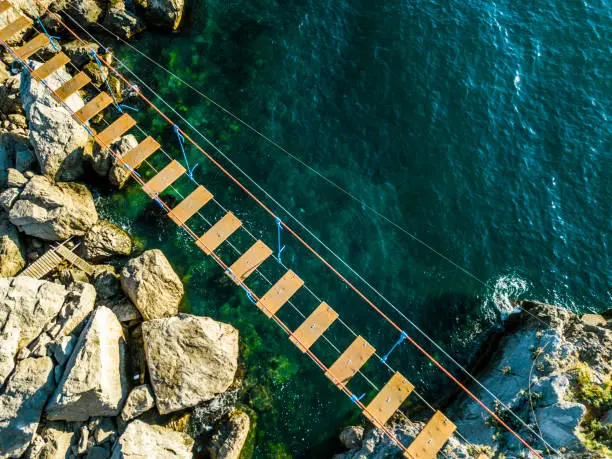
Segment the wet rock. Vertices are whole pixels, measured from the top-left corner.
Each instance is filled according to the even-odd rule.
[[[121,325],[114,314],[108,308],[99,307],[94,312],[88,324],[81,334],[75,350],[67,364],[63,378],[47,407],[47,417],[52,420],[83,421],[92,416],[117,416],[127,393],[127,383],[125,375],[125,339]]]
[[[173,431],[159,426],[149,425],[137,420],[130,423],[113,448],[112,459],[141,459],[144,451],[148,457],[189,459],[193,457],[192,450],[194,442],[189,436],[183,433]]]
[[[26,459],[63,459],[69,457],[69,452],[74,436],[72,429],[62,423],[52,423],[47,424],[37,436],[32,443],[26,454]]]
[[[101,220],[86,232],[83,242],[82,252],[85,259],[98,262],[105,259],[118,255],[129,255],[132,250],[132,243],[129,234],[115,225],[107,221]]]
[[[30,142],[37,158],[43,174],[55,180],[74,180],[83,174],[83,150],[89,140],[88,133],[80,123],[74,120],[64,106],[55,101],[45,86],[26,75],[23,79],[21,86],[21,94],[23,106],[30,130]],[[61,69],[46,79],[48,85],[53,89],[59,88],[63,83],[72,77],[63,69]],[[76,93],[67,98],[65,102],[74,112],[85,105],[81,97]]]
[[[17,228],[10,223],[6,214],[0,212],[0,277],[10,277],[14,276],[24,268],[25,264],[24,251],[20,239]]]
[[[198,317],[180,313],[178,317],[150,320],[142,324],[145,354],[151,382],[156,398],[158,411],[164,414],[195,406],[228,389],[234,379],[237,370],[238,348],[238,331],[230,325],[218,322],[208,317]]]
[[[5,212],[9,212],[11,208],[17,199],[20,193],[20,190],[16,188],[9,188],[0,193],[0,206]]]
[[[339,438],[341,442],[346,449],[350,449],[357,448],[361,446],[364,434],[364,428],[360,426],[349,426],[344,429],[340,434]]]
[[[239,459],[243,447],[247,439],[250,427],[250,419],[247,413],[237,410],[229,413],[228,418],[218,429],[212,437],[210,445],[208,449],[211,459]]]
[[[108,173],[108,178],[111,184],[118,188],[122,188],[130,177],[130,173],[128,169],[119,164],[113,164]],[[124,136],[117,142],[113,145],[117,145],[114,151],[122,155],[122,156],[138,145],[138,140],[131,134]]]
[[[60,183],[54,184],[44,176],[34,176],[28,182],[9,212],[9,218],[11,222],[28,235],[47,240],[64,240],[71,236],[81,236],[99,220],[91,193],[85,186],[75,183]]]
[[[49,356],[40,358],[30,358],[20,361],[8,381],[3,394],[0,397],[0,457],[20,457],[27,449],[33,439],[38,427],[41,415],[45,402],[55,386],[53,375],[53,364]]]
[[[184,0],[146,0],[146,7],[147,17],[150,23],[159,27],[171,30],[176,30],[178,27],[182,18],[185,5],[184,4]]]
[[[145,412],[153,408],[155,405],[154,395],[149,385],[145,384],[133,388],[130,393],[123,408],[121,416],[123,421],[127,422],[139,416]]]
[[[121,286],[140,312],[145,320],[172,316],[178,314],[178,306],[184,294],[183,286],[179,278],[162,252],[158,250],[150,250],[145,252],[140,256],[129,261],[121,272]]]

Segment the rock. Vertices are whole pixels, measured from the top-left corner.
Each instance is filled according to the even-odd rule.
[[[93,416],[117,416],[127,393],[127,383],[125,375],[125,337],[120,323],[112,311],[104,307],[99,307],[94,312],[88,324],[81,334],[74,351],[67,365],[61,382],[47,407],[47,417],[52,420],[83,421]]]
[[[23,188],[28,181],[21,172],[13,168],[9,168],[7,171],[7,187],[19,188]]]
[[[364,428],[360,426],[349,426],[344,429],[340,434],[339,438],[341,442],[346,449],[350,449],[357,448],[361,446],[364,434]]]
[[[144,384],[134,388],[130,393],[123,408],[121,416],[123,421],[127,422],[139,416],[145,412],[151,409],[155,406],[155,402],[153,393],[149,385]]]
[[[97,23],[103,14],[103,10],[101,4],[95,0],[84,0],[77,2],[73,2],[69,0],[60,0],[52,4],[51,10],[57,12],[65,9],[71,16],[77,20],[79,24],[86,26],[91,26]]]
[[[61,327],[58,333],[64,336],[80,333],[85,323],[85,321],[94,307],[96,296],[96,292],[91,284],[80,282],[74,282],[65,290],[66,294],[63,306],[57,318],[57,322]]]
[[[27,76],[23,80],[21,86],[21,94],[23,106],[30,130],[30,141],[41,168],[43,174],[55,180],[74,180],[83,174],[83,150],[89,140],[89,135],[82,125],[73,119],[64,106],[55,101],[46,87]],[[58,89],[63,83],[71,78],[65,69],[60,69],[45,80],[52,89]],[[67,98],[65,102],[74,112],[85,105],[81,97],[76,93]]]
[[[34,176],[27,184],[17,200],[13,205],[9,214],[10,221],[28,235],[47,240],[64,240],[71,236],[81,236],[99,220],[91,193],[85,186],[74,183],[62,183],[54,184],[44,176]]]
[[[21,73],[8,77],[0,86],[0,113],[6,114],[13,113],[23,113],[23,109],[19,100],[19,90],[21,82]],[[2,15],[0,15],[0,28],[2,28]]]
[[[585,314],[581,316],[581,321],[586,324],[589,325],[594,326],[605,327],[607,324],[607,320],[602,316],[598,314]]]
[[[20,190],[16,188],[9,188],[0,193],[0,206],[5,212],[9,212],[14,203],[17,199],[20,193]]]
[[[107,221],[101,220],[96,224],[90,228],[83,240],[83,255],[85,259],[93,261],[100,261],[116,255],[130,255],[132,248],[132,243],[129,234],[115,225]]]
[[[181,21],[184,9],[184,0],[146,0],[147,7],[146,9],[148,18],[152,25],[171,30],[176,30],[178,27]]]
[[[107,299],[119,295],[121,291],[120,288],[119,279],[114,266],[110,265],[94,265],[93,284],[96,290],[98,299]]]
[[[17,353],[20,335],[20,327],[12,317],[15,317],[10,315],[3,328],[0,333],[0,387],[3,385],[7,378],[13,370],[15,364],[14,359]]]
[[[25,264],[24,251],[19,236],[17,228],[10,223],[6,214],[0,212],[0,277],[10,277],[14,276],[24,268]]]
[[[184,293],[183,285],[166,258],[160,250],[150,250],[145,252],[140,256],[129,261],[121,272],[121,286],[140,312],[145,320],[173,316],[178,313],[178,306]]]
[[[103,300],[98,303],[100,305],[104,305],[113,311],[116,315],[119,321],[123,323],[125,322],[138,321],[142,320],[142,317],[139,311],[129,299],[123,295],[119,296],[121,297],[110,300]]]
[[[94,430],[93,437],[94,441],[96,445],[100,445],[108,441],[112,441],[116,431],[115,425],[111,418],[101,418],[98,424]]]
[[[82,426],[80,430],[79,441],[78,440],[77,450],[77,454],[81,455],[85,453],[86,452],[89,438],[89,431],[87,427],[88,426]]]
[[[113,164],[113,165],[108,173],[108,178],[111,184],[118,188],[122,188],[130,177],[130,173],[128,169],[118,164]],[[119,141],[114,143],[113,145],[117,145],[113,150],[123,156],[130,150],[136,147],[138,144],[136,137],[131,134],[122,137]]]
[[[584,405],[578,403],[561,401],[553,405],[544,408],[536,409],[537,420],[543,436],[552,447],[557,448],[566,448],[569,450],[578,451],[583,449],[578,432],[578,428],[582,419],[586,413],[586,409]]]
[[[53,364],[49,356],[40,358],[30,358],[23,360],[18,363],[5,388],[4,392],[0,397],[0,458],[19,457],[26,451],[37,430],[44,404],[55,385],[53,378]]]
[[[34,160],[33,156],[27,135],[14,132],[0,132],[0,169],[4,176],[4,180],[0,182],[0,186],[6,186],[6,181],[8,177],[7,169],[13,167],[17,170],[22,172],[28,169]],[[3,103],[0,100],[0,105]]]
[[[18,128],[24,130],[28,129],[27,122],[27,121],[24,115],[16,113],[12,113],[14,114],[9,114],[7,117],[9,122],[10,122]]]
[[[106,448],[104,447],[94,446],[89,449],[85,458],[86,459],[108,459],[110,456],[110,451]]]
[[[237,410],[229,413],[227,421],[223,423],[221,427],[216,431],[212,438],[208,449],[211,459],[239,459],[243,447],[247,439],[250,427],[250,418],[245,412]]]
[[[76,67],[81,68],[92,60],[91,51],[99,52],[99,45],[93,42],[85,42],[84,44],[79,40],[75,40],[62,45],[62,51],[69,57]]]
[[[61,336],[56,340],[49,344],[49,348],[55,360],[59,365],[63,366],[67,362],[75,348],[77,342],[77,338],[72,335],[67,336]]]
[[[112,2],[112,5],[107,12],[103,21],[103,25],[124,39],[129,39],[135,35],[145,30],[145,26],[142,20],[133,13],[127,10],[123,1],[119,0],[119,1]]]
[[[194,442],[189,436],[183,433],[173,431],[159,426],[149,425],[137,420],[130,423],[113,448],[111,459],[142,459],[143,457],[171,459],[172,458],[189,459],[193,457],[192,450]]]
[[[150,320],[142,324],[142,329],[146,359],[152,385],[156,398],[158,412],[164,414],[192,407],[204,401],[212,399],[216,395],[227,390],[233,381],[237,370],[238,348],[238,331],[230,325],[218,322],[208,317],[198,317],[180,313],[177,317]]]
[[[47,333],[43,332],[32,342],[30,346],[31,352],[30,356],[35,357],[42,357],[47,355],[48,351],[48,346],[51,342],[51,338]]]
[[[26,459],[63,459],[69,456],[69,452],[74,436],[74,431],[61,423],[48,423],[36,437],[32,443],[26,454]]]
[[[537,405],[541,407],[552,405],[564,400],[565,397],[570,386],[570,383],[566,375],[561,374],[548,377],[540,378],[537,384],[532,387],[531,392],[539,395],[540,398],[537,401]]]

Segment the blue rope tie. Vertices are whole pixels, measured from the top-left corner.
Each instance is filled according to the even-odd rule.
[[[357,397],[357,396],[353,394],[350,398],[350,399],[353,403],[357,403],[355,402],[359,401],[364,398],[366,394],[364,392],[361,396]]]
[[[54,41],[55,38],[55,40],[59,40],[60,38],[56,36],[50,35],[41,20],[38,14],[34,8],[33,7],[29,0],[26,0],[29,6],[33,13],[36,17],[36,19],[43,31],[48,38],[55,52],[56,52],[60,51],[60,47],[58,47]]]
[[[249,300],[254,304],[256,304],[256,302],[251,293],[241,281],[240,283],[230,268],[229,267],[225,270],[230,276],[232,279],[239,283],[239,286],[242,288],[246,295]]]
[[[398,346],[407,338],[407,334],[403,331],[402,330],[400,337],[391,348],[387,354],[380,358],[381,363],[385,363],[391,354],[395,349]]]
[[[184,147],[184,137],[181,133],[178,125],[174,124],[173,129],[177,137],[182,154],[186,164],[187,172],[189,177],[193,182],[193,173],[196,168],[200,163],[196,163],[191,169],[189,163]]]
[[[281,232],[283,229],[281,221],[277,216],[276,220],[278,237],[278,256],[277,254],[278,263],[280,264],[282,263],[281,258],[281,253],[285,248],[284,244],[281,248]]]
[[[123,166],[127,169],[131,171],[133,173],[140,178],[141,178],[140,174],[133,168],[126,163],[124,163]]]
[[[108,91],[113,98],[114,104],[117,109],[120,113],[124,113],[124,109],[128,109],[132,111],[138,111],[138,109],[129,106],[118,102],[112,90],[108,79],[103,70],[103,66],[101,62],[97,56],[95,50],[90,50],[90,53],[93,58],[98,66],[101,75],[104,79],[104,83],[106,84]]]

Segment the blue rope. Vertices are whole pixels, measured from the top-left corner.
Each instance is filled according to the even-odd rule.
[[[357,397],[357,396],[353,394],[350,398],[350,399],[353,403],[357,403],[355,402],[359,401],[364,398],[366,394],[364,392],[361,396]]]
[[[248,299],[254,304],[256,304],[256,302],[251,293],[241,281],[240,283],[230,268],[229,267],[225,270],[230,276],[231,278],[235,280],[244,291]]]
[[[184,137],[181,133],[178,125],[174,124],[173,129],[177,137],[179,144],[181,150],[185,161],[189,178],[193,181],[193,173],[196,168],[200,163],[196,163],[191,169],[189,163],[184,147]]]
[[[118,102],[112,90],[108,79],[103,70],[103,66],[101,62],[97,56],[95,50],[90,50],[90,53],[93,58],[98,66],[101,75],[104,79],[104,83],[105,83],[117,109],[120,113],[124,113],[124,109],[128,109],[134,111],[138,111],[138,109],[129,106]]]
[[[60,51],[60,48],[55,44],[54,39],[59,41],[59,37],[50,35],[41,20],[38,14],[34,8],[33,7],[29,0],[26,0],[30,8],[35,16],[37,21],[41,27],[43,31],[48,38],[53,48],[56,52]]]
[[[280,218],[276,218],[277,229],[278,237],[278,256],[277,254],[278,263],[280,264],[282,263],[281,258],[281,253],[285,248],[284,244],[281,248],[281,232],[283,229]]]
[[[407,338],[407,335],[403,330],[400,336],[400,337],[391,348],[387,354],[380,358],[381,363],[385,363],[391,354],[395,349],[398,346]]]
[[[141,178],[140,174],[133,168],[127,164],[125,163],[122,165],[127,169],[134,173],[134,174],[140,178]]]

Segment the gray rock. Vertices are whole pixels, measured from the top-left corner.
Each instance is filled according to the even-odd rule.
[[[74,432],[67,426],[60,423],[55,423],[51,422],[46,425],[32,443],[26,454],[26,459],[64,459],[69,457],[69,452],[74,436]]]
[[[113,448],[112,459],[142,459],[142,457],[172,459],[170,458],[189,459],[193,457],[192,450],[194,442],[189,436],[183,433],[173,431],[159,426],[149,425],[137,420],[130,423]]]
[[[208,447],[208,451],[212,459],[239,459],[250,429],[250,419],[247,413],[239,410],[228,413],[228,418],[218,429],[214,434]]]
[[[0,333],[0,387],[2,386],[14,368],[15,364],[14,360],[18,349],[20,334],[20,327],[12,317],[14,316],[9,316],[5,323],[3,328]]]
[[[30,358],[20,361],[8,381],[3,394],[0,397],[0,458],[19,457],[25,452],[36,434],[44,404],[55,386],[53,375],[53,364],[49,356],[40,358]]]
[[[93,284],[96,290],[98,299],[106,299],[117,296],[121,293],[119,281],[119,276],[117,275],[115,267],[111,265],[94,265]]]
[[[7,171],[7,187],[19,188],[23,188],[28,181],[23,174],[19,171],[13,168],[9,168]]]
[[[0,206],[5,212],[9,212],[14,203],[17,199],[21,191],[17,188],[9,188],[0,193]]]
[[[177,317],[150,320],[142,323],[142,329],[146,359],[149,371],[151,384],[155,393],[158,411],[164,414],[188,408],[211,399],[216,395],[227,390],[233,381],[237,370],[238,348],[238,331],[230,325],[218,322],[208,317],[198,317],[180,313]]]
[[[94,307],[96,296],[96,292],[94,288],[91,284],[80,282],[76,282],[69,285],[65,291],[66,295],[63,305],[56,322],[60,325],[59,335],[67,336],[80,333],[85,324],[85,322]]]
[[[118,188],[122,188],[130,177],[130,173],[128,169],[119,164],[114,164],[109,171],[108,176],[110,183]],[[129,134],[124,136],[117,142],[113,144],[118,146],[113,150],[123,156],[129,151],[137,146],[138,142],[135,136]]]
[[[346,449],[351,449],[360,447],[364,436],[364,428],[360,426],[349,426],[342,430],[340,434],[339,438],[341,442]]]
[[[184,294],[184,288],[179,278],[162,252],[158,250],[148,250],[138,257],[130,260],[123,269],[121,273],[121,286],[140,312],[145,320],[173,316],[178,313],[178,306]]]
[[[119,321],[123,323],[125,322],[138,321],[142,320],[142,317],[139,311],[129,299],[122,294],[120,297],[109,300],[103,300],[99,301],[98,305],[104,305],[113,311],[116,315]]]
[[[72,2],[69,0],[60,0],[56,2],[53,2],[51,9],[54,11],[60,11],[66,9],[69,14],[77,20],[79,24],[86,26],[91,26],[97,23],[99,19],[101,19],[103,12],[102,4],[94,0],[84,0],[77,2]]]
[[[121,416],[123,421],[127,422],[139,416],[145,412],[151,410],[155,405],[154,395],[149,385],[144,384],[134,388],[130,393],[123,408]]]
[[[0,212],[0,277],[10,277],[14,276],[24,268],[25,264],[24,252],[18,232],[17,228],[8,221],[6,214]]]
[[[128,39],[145,30],[145,25],[141,19],[132,12],[126,9],[124,2],[119,0],[114,2],[107,12],[103,21],[103,25],[124,39]]]
[[[106,442],[110,442],[114,439],[116,432],[115,424],[111,418],[100,418],[99,422],[93,431],[93,439],[96,445],[100,445]]]
[[[550,377],[545,377],[540,379],[537,384],[532,387],[532,393],[540,394],[540,397],[537,402],[537,405],[541,407],[555,404],[564,400],[565,397],[570,386],[570,382],[566,375],[561,374],[559,375],[554,375]]]
[[[584,449],[581,443],[578,433],[578,428],[582,419],[586,413],[586,409],[584,405],[572,402],[562,401],[553,405],[538,409],[535,411],[537,418],[538,424],[542,432],[543,437],[555,448],[567,448],[570,450],[579,451]]]
[[[110,457],[110,452],[107,448],[98,446],[92,446],[87,452],[86,459],[109,459]]]
[[[13,205],[9,214],[10,221],[28,235],[47,240],[64,240],[71,236],[81,236],[99,220],[91,194],[85,186],[74,183],[62,183],[54,184],[44,176],[34,176],[26,185],[18,199]]]
[[[81,455],[85,453],[87,449],[89,437],[89,431],[86,425],[82,426],[81,426],[78,444],[77,447],[77,454]]]
[[[99,307],[94,312],[88,324],[81,334],[75,349],[67,365],[61,382],[47,407],[47,417],[52,420],[83,421],[93,416],[117,416],[127,394],[127,383],[125,375],[125,337],[120,323],[112,311],[104,307]]]
[[[23,80],[21,86],[21,95],[24,109],[30,130],[30,141],[41,168],[43,174],[55,180],[74,180],[83,174],[83,150],[89,140],[89,135],[82,125],[73,119],[64,106],[55,101],[46,87],[27,76]],[[64,69],[60,69],[45,80],[52,89],[58,88],[71,77]],[[85,104],[77,92],[64,101],[75,112]]]
[[[107,221],[101,220],[96,224],[90,228],[83,240],[83,255],[86,260],[99,261],[118,255],[130,255],[132,250],[132,243],[129,234],[117,226]]]
[[[94,52],[99,53],[99,45],[93,42],[85,42],[85,45],[79,40],[75,40],[62,45],[62,51],[69,57],[76,67],[81,68],[93,59],[92,58],[90,53],[92,49]]]
[[[57,339],[49,344],[49,348],[55,360],[59,365],[63,366],[67,362],[75,348],[77,342],[77,338],[73,335],[67,336],[61,336]]]
[[[19,134],[15,132],[0,132],[0,170],[4,175],[4,183],[0,182],[0,186],[6,186],[6,180],[9,178],[6,169],[13,167],[22,172],[28,169],[34,160],[27,135]],[[0,101],[2,96],[0,94]]]
[[[146,9],[149,21],[156,26],[171,30],[176,30],[179,26],[184,10],[184,0],[146,0],[147,8]]]

